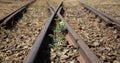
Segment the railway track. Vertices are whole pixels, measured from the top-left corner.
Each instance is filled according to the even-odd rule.
[[[58,6],[56,9],[48,2],[48,3],[50,7],[49,7],[52,14],[45,26],[42,30],[36,41],[28,55],[24,61],[24,63],[49,63],[50,61],[54,63],[55,62],[62,62],[62,60],[65,61],[65,59],[58,58],[60,59],[58,60],[54,58],[52,59],[54,60],[50,60],[51,55],[52,56],[50,52],[52,52],[52,46],[50,49],[50,41],[48,40],[54,41],[54,40],[59,38],[61,36],[54,35],[57,33],[64,34],[65,32],[64,41],[67,41],[69,44],[66,45],[73,45],[75,47],[79,48],[78,51],[75,51],[79,53],[78,54],[77,56],[79,57],[74,57],[78,60],[73,61],[74,59],[70,61],[71,63],[71,61],[79,63],[79,62],[86,63],[101,63],[99,59],[90,51],[88,47],[79,37],[75,32],[63,18],[60,13],[62,8],[62,6],[63,0]],[[58,27],[63,26],[64,22],[65,23],[64,27],[61,28],[67,27],[65,28],[67,29],[63,29],[61,32],[61,29],[54,32],[53,28],[54,29],[56,29],[57,25]],[[60,20],[61,18],[60,23],[58,24],[54,23],[58,21],[55,21],[55,16],[58,15],[59,17]],[[62,46],[64,46],[59,44],[56,45],[57,44],[52,44],[53,48],[53,49],[58,47],[58,51],[59,49],[59,45]],[[53,39],[51,40],[49,35],[51,34],[53,33],[52,37]],[[57,38],[53,38],[53,34],[55,37]],[[58,25],[61,23],[62,23],[62,25]],[[70,60],[66,61],[68,62]],[[70,58],[68,57],[69,60]],[[63,40],[62,38],[61,40]],[[57,42],[59,43],[59,41]],[[53,41],[52,43],[54,43]],[[92,59],[91,57],[92,55]],[[46,51],[48,52],[45,52]]]
[[[0,27],[0,45],[1,43],[0,50],[0,63],[21,63],[23,60],[25,56],[27,56],[28,53],[31,48],[32,44],[33,46],[34,41],[40,32],[44,25],[47,20],[47,19],[49,16],[47,5],[43,5],[46,4],[46,1],[42,0],[38,0],[32,4],[27,8],[27,12],[23,14],[22,18],[20,19],[19,20],[14,27],[11,28],[13,29],[6,29],[2,27]]]
[[[88,12],[85,8],[84,10],[84,5],[81,5],[77,2],[79,1],[74,1],[70,0],[72,1],[66,1],[66,3],[64,5],[66,11],[64,17],[65,15],[65,18],[72,27],[79,35],[83,40],[84,41],[87,43],[90,48],[100,59],[103,63],[111,62],[114,63],[118,62],[119,63],[119,37],[118,39],[119,34],[119,30],[117,30],[117,28],[119,29],[119,25],[116,24],[112,25],[105,24],[105,20],[104,20],[97,15],[99,17],[96,17],[96,14],[92,13],[94,12],[89,11],[93,9],[90,9],[90,10],[88,8]],[[112,21],[110,20],[104,16],[101,17],[105,17],[105,19],[107,19],[109,24],[112,24],[108,21]],[[109,50],[111,52],[108,52],[108,48]],[[113,20],[112,22],[114,22]],[[71,3],[72,2],[74,3]],[[75,3],[77,4],[74,4]],[[118,53],[115,53],[116,52]],[[113,54],[114,53],[116,54]]]
[[[120,1],[118,0],[105,0],[107,1],[99,0],[94,0],[94,2],[89,2],[91,1],[87,0],[83,2],[85,3],[103,12],[108,14],[109,15],[110,15],[115,18],[118,19],[119,19],[120,13],[119,14],[120,8],[119,7]],[[81,1],[82,1],[83,0],[81,0]],[[96,4],[93,4],[94,3]]]
[[[28,49],[26,54],[23,59],[20,59],[22,63],[22,60],[24,59],[23,63],[54,63],[59,62],[64,63],[68,62],[66,63],[97,63],[114,62],[107,59],[104,60],[103,58],[107,58],[101,55],[101,51],[96,48],[99,48],[104,49],[100,46],[105,42],[103,41],[100,42],[104,42],[100,44],[99,43],[98,41],[97,43],[94,41],[88,41],[89,37],[88,35],[90,34],[86,33],[85,34],[89,34],[87,35],[87,39],[85,39],[86,37],[79,36],[79,35],[83,34],[83,29],[85,30],[85,28],[82,28],[76,26],[80,25],[80,21],[82,23],[80,20],[79,23],[75,22],[73,23],[69,22],[69,20],[68,19],[71,19],[75,17],[73,16],[72,18],[68,18],[69,17],[66,14],[66,8],[64,11],[63,4],[64,0],[62,0],[56,8],[47,0],[48,7],[51,13],[51,15],[42,30],[41,28],[40,30],[37,34],[40,32],[40,35],[36,35],[34,36],[38,36],[35,41],[31,46],[33,47],[28,47],[30,51],[28,52]],[[102,11],[97,11],[96,9],[92,8],[87,5],[83,3],[80,4],[84,7],[84,8],[93,12],[94,13],[93,17],[89,17],[95,19],[96,18],[100,20],[98,21],[104,21],[104,23],[109,24],[110,24],[114,25],[118,27],[120,24],[119,20],[115,19],[110,16],[106,15],[107,14],[100,12]],[[15,16],[27,7],[30,3],[34,2],[35,1],[33,0],[31,1],[25,5],[24,5],[15,11],[12,12],[2,19],[1,20],[2,25],[7,25],[11,23],[10,21],[12,20],[9,20],[14,18],[14,16]],[[115,54],[113,55],[118,55],[118,56],[114,56],[114,57],[109,54],[112,58],[112,60],[116,60],[119,61],[119,53],[119,49],[118,52],[116,53],[112,52]],[[107,31],[104,29],[100,30],[98,26],[92,30],[92,32],[97,28],[97,33],[98,31],[98,30],[102,32]],[[107,34],[112,33],[116,30],[106,29],[112,32],[107,32],[109,33]],[[62,15],[64,15],[63,14],[65,10],[65,19],[64,19]],[[74,19],[82,18],[78,16],[79,12],[77,10],[78,14],[77,13],[78,17]],[[85,42],[95,42],[91,44],[89,43],[86,44]],[[119,38],[117,34],[117,37],[115,37],[119,42]],[[111,48],[107,47],[107,50],[111,51]],[[93,19],[93,21],[89,24],[96,23]],[[104,35],[102,36],[98,35],[95,37],[103,37]],[[31,22],[26,24],[29,25],[33,23]],[[75,26],[76,29],[77,27],[77,31],[75,28],[75,31],[73,30]],[[104,50],[102,54],[106,54],[106,51],[105,53]],[[70,26],[72,23],[72,29]],[[119,44],[117,44],[118,48],[119,48]],[[96,15],[100,17],[98,18],[96,16]],[[105,44],[109,45],[110,44],[106,43]],[[72,4],[68,5],[71,6],[72,6]],[[95,51],[94,53],[91,51]],[[38,22],[35,23],[39,23],[39,20]],[[68,25],[67,20],[69,23]],[[68,17],[66,19],[66,16]],[[81,37],[83,38],[81,39],[80,37]],[[98,51],[98,53],[95,52]],[[95,26],[90,26],[93,27]],[[90,33],[93,34],[95,33]],[[1,61],[1,56],[0,59]],[[113,27],[112,25],[111,27]],[[31,28],[30,30],[32,30]],[[92,37],[91,35],[90,37]],[[8,53],[10,53],[9,51]],[[28,54],[27,56],[27,52]],[[116,57],[118,58],[115,58]]]
[[[35,1],[36,0],[32,0],[28,2],[14,11],[8,14],[4,17],[0,19],[0,25],[5,26],[6,25],[10,25],[8,26],[13,25],[14,25],[15,22],[14,21],[17,17],[16,17],[19,13],[20,15],[22,11],[26,9],[29,5]],[[17,16],[19,17],[21,16]]]
[[[16,1],[8,0],[10,1],[6,0],[3,1],[1,0],[0,3],[1,8],[0,6],[0,12],[3,12],[0,14],[0,18],[4,17],[4,16],[10,12],[11,12],[21,6],[28,2],[28,0],[22,1]]]
[[[120,20],[118,20],[102,12],[98,10],[96,10],[96,9],[89,6],[83,3],[82,2],[83,7],[89,10],[94,13],[101,18],[107,23],[112,24],[114,24],[118,26],[120,25]]]

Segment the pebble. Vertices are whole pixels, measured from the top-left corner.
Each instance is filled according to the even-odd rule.
[[[99,42],[95,42],[93,43],[95,47],[99,46],[101,44]]]
[[[113,63],[120,63],[120,61],[114,60]]]

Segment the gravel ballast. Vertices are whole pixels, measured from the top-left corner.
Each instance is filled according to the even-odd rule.
[[[79,35],[88,45],[90,48],[97,56],[103,63],[120,63],[120,40],[119,35],[120,37],[119,31],[117,30],[113,27],[109,27],[109,26],[107,27],[97,16],[97,19],[93,13],[90,13],[83,8],[83,7],[79,5],[78,1],[76,1],[70,0],[72,1],[67,1],[64,3],[65,15],[64,13],[66,21],[68,21],[68,22],[71,26]]]
[[[0,49],[0,63],[22,63],[23,60],[28,53],[31,48],[32,45],[34,44],[35,40],[43,27],[47,20],[49,16],[47,6],[45,5],[46,3],[46,1],[42,0],[38,1],[40,0],[37,0],[36,2],[29,7],[27,11],[23,16],[18,22],[15,27],[14,27],[11,29],[5,29],[1,27],[0,30],[0,46],[1,44]]]

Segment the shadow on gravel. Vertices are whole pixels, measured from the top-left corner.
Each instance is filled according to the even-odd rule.
[[[50,32],[47,32],[46,37],[44,39],[42,43],[39,51],[36,58],[35,59],[34,63],[51,63],[50,56],[51,52],[50,54],[51,50],[50,52],[50,48],[49,44],[52,43],[52,38],[51,38],[48,36],[51,32],[52,34],[52,31],[48,31]]]
[[[37,53],[37,57],[35,59],[33,63],[51,63],[51,58],[50,60],[51,55],[50,57],[51,52],[51,48],[50,44],[54,43],[53,42],[53,38],[50,37],[49,34],[53,34],[54,32],[53,33],[53,29],[55,26],[54,27],[55,23],[54,23],[49,24],[54,26],[50,26],[44,38],[40,48],[39,47],[39,52]],[[55,20],[51,21],[54,22],[55,22]],[[56,17],[55,16],[55,18],[56,18]]]
[[[64,13],[65,13],[64,7],[62,7],[60,14],[64,17]],[[63,4],[61,5],[63,6]]]

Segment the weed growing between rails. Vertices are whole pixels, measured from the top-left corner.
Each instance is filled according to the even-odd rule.
[[[51,63],[57,63],[55,62],[60,63],[66,63],[67,61],[67,63],[71,62],[75,63],[79,63],[79,61],[77,59],[78,55],[79,57],[78,48],[73,47],[75,46],[70,45],[68,41],[65,39],[67,38],[65,38],[68,33],[67,27],[65,26],[64,22],[57,19],[54,21],[54,23],[52,27],[52,33],[48,34],[48,36],[52,39],[52,43],[49,44],[50,50],[50,57]]]
[[[67,34],[68,36],[69,31],[68,31],[66,26],[65,26],[64,22],[57,19],[56,19],[51,23],[50,28],[49,28],[44,40],[43,39],[43,43],[41,45],[40,52],[38,56],[38,59],[40,60],[36,60],[36,62],[33,63],[37,63],[37,61],[41,61],[39,62],[42,63],[72,63],[70,62],[76,63],[80,63],[77,58],[79,55],[79,51],[77,50],[80,50],[72,45],[70,45],[70,44],[66,39]]]
[[[49,36],[53,39],[53,43],[49,45],[51,46],[50,47],[58,49],[58,50],[61,49],[62,45],[62,42],[64,42],[65,35],[66,33],[66,29],[67,31],[65,24],[64,25],[63,21],[55,20],[55,27],[53,29],[53,34],[49,34]]]

